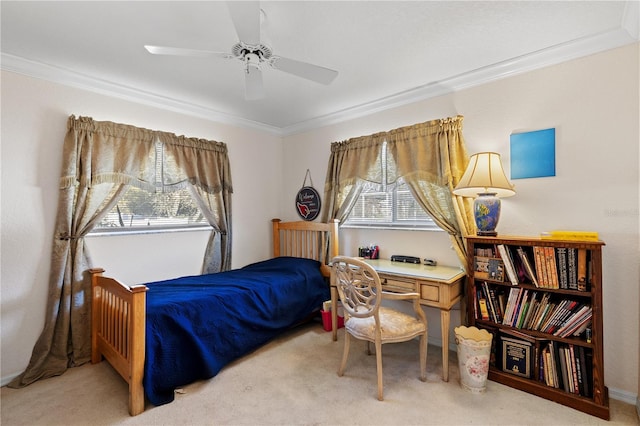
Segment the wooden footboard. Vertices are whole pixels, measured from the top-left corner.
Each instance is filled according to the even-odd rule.
[[[129,385],[129,414],[134,416],[144,411],[145,400],[142,382],[145,357],[145,327],[146,295],[147,287],[143,285],[128,287],[114,279],[102,276],[104,269],[90,269],[92,284],[92,325],[91,329],[92,349],[91,362],[98,363],[104,357],[125,380]]]

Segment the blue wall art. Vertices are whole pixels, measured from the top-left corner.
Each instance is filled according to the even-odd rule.
[[[510,137],[510,155],[511,161],[510,165],[511,175],[511,179],[535,178],[540,177],[555,176],[555,128],[541,130],[521,133],[513,133]]]

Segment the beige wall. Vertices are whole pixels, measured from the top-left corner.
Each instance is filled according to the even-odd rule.
[[[469,153],[493,149],[502,154],[504,165],[509,174],[509,135],[513,132],[556,127],[556,177],[514,180],[517,195],[503,200],[502,216],[498,229],[501,234],[534,235],[553,229],[596,230],[607,244],[604,250],[604,296],[605,380],[613,396],[634,402],[638,391],[639,288],[640,280],[638,249],[639,233],[639,65],[639,43],[409,105],[285,138],[285,177],[284,194],[294,194],[306,168],[311,168],[315,183],[324,181],[331,142],[337,141],[447,116],[464,115],[464,133]],[[401,246],[392,249],[422,256],[434,254],[451,261],[450,245],[441,233],[418,233],[410,240],[404,238]],[[346,231],[342,239],[345,254],[354,254],[358,244],[369,242],[369,238]],[[387,240],[394,240],[400,232],[387,231]],[[439,326],[439,318],[432,311],[428,319]],[[430,336],[437,332],[439,327],[431,325]]]
[[[273,217],[297,219],[293,205],[295,194],[302,185],[307,167],[311,172],[315,187],[322,192],[331,142],[457,114],[465,115],[464,131],[470,153],[482,150],[495,150],[502,153],[505,166],[509,171],[509,136],[511,132],[556,127],[556,177],[514,181],[518,195],[504,200],[503,215],[498,231],[504,234],[534,234],[554,228],[597,230],[607,244],[604,253],[605,380],[613,398],[634,401],[638,393],[640,272],[638,265],[639,214],[639,148],[638,69],[640,45],[636,44],[416,103],[296,135],[281,138],[140,105],[7,72],[2,73],[1,303],[2,383],[25,368],[34,343],[42,329],[51,242],[57,198],[57,184],[66,119],[71,113],[226,142],[229,146],[234,185],[233,207],[234,223],[234,267],[268,256],[270,251],[269,220]],[[95,262],[127,283],[198,272],[204,236],[183,234],[175,237],[145,236],[142,245],[115,237],[89,243]],[[358,244],[379,242],[384,257],[397,252],[433,257],[446,265],[457,261],[443,232],[345,231],[341,239],[344,254],[354,254]],[[431,338],[438,339],[439,316],[429,309]],[[170,261],[176,253],[182,253],[183,261]]]

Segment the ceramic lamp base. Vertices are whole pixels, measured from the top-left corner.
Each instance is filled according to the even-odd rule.
[[[482,236],[497,236],[496,228],[500,217],[501,202],[495,193],[482,193],[474,200],[474,215],[477,228],[477,235]]]

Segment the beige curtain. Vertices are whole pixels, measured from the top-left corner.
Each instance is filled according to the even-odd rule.
[[[183,187],[190,183],[195,192],[208,194],[201,204],[210,206],[209,216],[215,219],[214,229],[226,235],[224,257],[230,265],[230,242],[230,199],[231,185],[228,161],[224,144],[202,141],[195,141],[173,135],[110,122],[99,122],[87,117],[68,118],[67,132],[64,143],[58,210],[52,251],[48,298],[44,329],[34,347],[31,359],[25,372],[10,383],[9,387],[22,387],[39,379],[62,374],[68,367],[80,365],[90,360],[90,311],[91,287],[86,271],[93,265],[84,244],[84,237],[113,207],[129,185],[152,189],[164,178],[167,189]],[[182,171],[160,177],[155,175],[156,145],[159,141],[165,144],[167,155],[182,166]],[[218,192],[226,193],[218,197],[208,195]],[[205,259],[205,265],[217,262]]]
[[[442,229],[448,232],[462,265],[466,267],[466,249],[464,239],[467,235],[476,233],[472,212],[472,203],[467,199],[455,196],[451,193],[465,171],[469,158],[466,150],[462,129],[463,116],[456,117],[431,121],[390,131],[387,139],[389,155],[393,158],[398,178],[402,178],[409,187],[416,200]]]
[[[194,138],[178,137],[170,133],[160,133],[157,138],[164,143],[166,156],[175,162],[176,175],[165,179],[165,185],[178,187],[186,183],[190,184],[191,191],[205,217],[214,230],[209,239],[204,258],[202,273],[213,273],[231,269],[231,196],[232,190],[230,168],[226,144]]]
[[[325,202],[323,210],[323,221],[336,218],[344,222],[365,184],[395,184],[400,178],[407,183],[415,198],[441,228],[449,233],[462,265],[466,266],[466,253],[464,237],[475,232],[471,202],[465,198],[453,196],[452,192],[465,170],[468,160],[462,129],[462,115],[418,124],[332,144],[325,186]],[[382,144],[386,141],[389,158],[384,183],[380,156]]]
[[[347,217],[358,197],[365,183],[376,184],[382,184],[381,146],[385,140],[385,133],[355,138],[341,142],[336,142],[331,145],[331,152],[325,184],[322,217],[323,222],[333,219],[337,219],[342,223]]]

